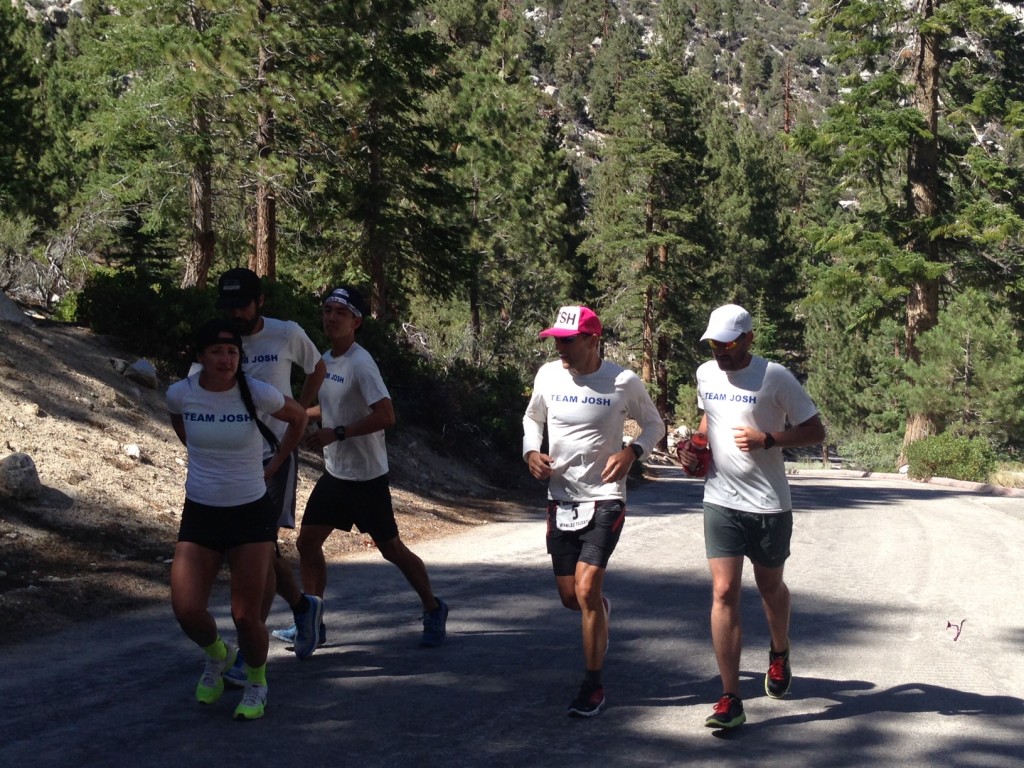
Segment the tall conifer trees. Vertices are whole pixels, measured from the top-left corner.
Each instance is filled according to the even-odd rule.
[[[844,82],[846,92],[819,134],[817,148],[831,157],[838,192],[847,202],[815,240],[822,260],[813,297],[856,304],[858,321],[870,325],[885,317],[900,316],[905,329],[898,347],[903,358],[917,366],[925,362],[917,340],[938,323],[943,296],[955,295],[971,284],[1010,294],[1019,303],[1024,262],[1014,244],[1022,232],[1021,170],[1011,153],[1021,127],[1022,95],[1020,75],[1024,50],[1020,21],[1006,4],[987,0],[917,0],[909,4],[880,0],[853,0],[838,4],[822,4],[820,23],[828,30],[836,58],[852,73]],[[944,429],[944,415],[929,411],[926,398],[907,403],[905,444]],[[908,368],[911,378],[921,367]]]

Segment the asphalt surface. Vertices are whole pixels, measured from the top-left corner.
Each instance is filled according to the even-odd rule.
[[[708,630],[709,586],[700,515],[701,485],[672,470],[657,470],[659,477],[630,490],[628,521],[605,583],[613,603],[611,647],[604,670],[608,707],[597,719],[570,719],[564,714],[582,674],[578,616],[559,606],[544,547],[540,507],[532,520],[492,524],[414,547],[427,563],[437,592],[451,604],[447,643],[439,649],[419,649],[418,602],[397,571],[372,552],[331,567],[328,591],[328,644],[304,663],[272,640],[268,715],[256,723],[237,723],[230,718],[240,693],[230,691],[214,706],[200,707],[191,696],[202,667],[201,654],[180,632],[167,605],[134,614],[102,618],[56,635],[0,651],[0,767],[25,766],[496,766],[688,765],[787,766],[1024,766],[1024,499],[902,481],[800,476],[792,479],[797,520],[787,578],[793,597],[792,693],[783,700],[770,700],[762,690],[769,640],[749,567],[745,570],[743,687],[748,723],[730,732],[715,731],[702,725],[720,691]],[[270,624],[291,623],[279,600]],[[220,611],[225,637],[233,636],[230,619]],[[222,589],[215,604],[227,606]]]

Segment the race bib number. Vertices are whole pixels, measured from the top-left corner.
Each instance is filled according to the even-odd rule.
[[[573,531],[581,529],[587,526],[593,518],[596,506],[595,502],[580,502],[571,504],[558,504],[556,508],[556,527],[563,531]]]

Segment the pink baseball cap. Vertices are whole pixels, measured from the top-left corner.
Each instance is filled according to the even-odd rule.
[[[539,333],[539,337],[567,337],[582,334],[600,335],[602,331],[602,325],[596,314],[589,308],[582,306],[562,306],[559,311],[555,322],[552,327]]]

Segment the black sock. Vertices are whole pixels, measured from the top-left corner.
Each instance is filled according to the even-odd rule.
[[[306,598],[305,592],[304,594],[303,592],[296,606],[292,606],[293,615],[301,615],[308,611],[309,607],[309,602]]]
[[[586,670],[585,677],[585,681],[596,687],[602,687],[602,670]]]

